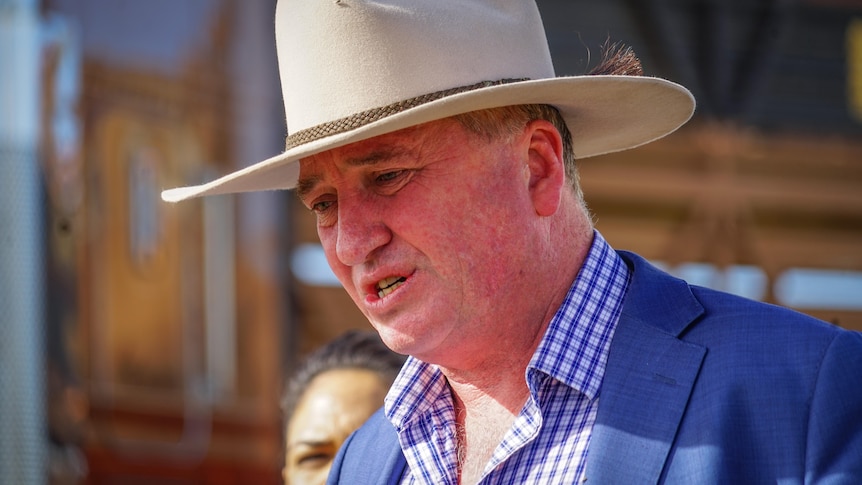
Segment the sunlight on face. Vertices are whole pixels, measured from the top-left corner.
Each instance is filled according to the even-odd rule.
[[[339,448],[348,436],[382,405],[388,388],[373,371],[362,369],[335,369],[323,373],[314,378],[299,401],[295,411],[288,424],[287,444],[283,477],[287,485],[315,485],[324,484],[333,460]]]
[[[355,303],[392,350],[435,364],[461,367],[473,365],[489,350],[485,342],[500,332],[500,324],[521,325],[509,317],[535,311],[533,300],[523,298],[545,283],[544,275],[526,278],[522,268],[531,267],[542,252],[549,223],[536,212],[530,192],[531,131],[509,140],[486,140],[469,132],[455,121],[447,118],[325,151],[301,161],[298,193],[303,203],[317,215],[319,237],[329,265]]]

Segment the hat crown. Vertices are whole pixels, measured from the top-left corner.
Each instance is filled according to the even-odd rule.
[[[540,15],[534,1],[518,0],[280,0],[276,10],[276,37],[279,66],[288,131],[292,133],[427,94],[489,81],[517,78],[537,79],[554,77],[554,71]]]
[[[520,104],[550,104],[560,111],[572,134],[574,156],[584,158],[632,148],[672,133],[692,116],[695,104],[688,89],[663,79],[618,75],[555,76],[540,15],[534,0],[280,0],[276,9],[276,45],[289,134],[284,152],[201,185],[164,190],[162,198],[173,202],[204,195],[293,188],[299,179],[299,161],[304,157],[422,123],[477,110]]]

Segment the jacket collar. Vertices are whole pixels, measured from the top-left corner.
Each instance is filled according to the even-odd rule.
[[[704,313],[704,309],[691,292],[687,283],[664,273],[633,253],[619,252],[632,271],[632,281],[611,347],[606,371],[599,397],[599,407],[592,435],[586,472],[589,483],[657,483],[663,469],[706,353],[706,348],[684,342],[678,338],[687,327]]]

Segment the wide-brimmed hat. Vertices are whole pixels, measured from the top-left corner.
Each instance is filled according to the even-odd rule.
[[[689,91],[678,84],[656,77],[601,75],[556,77],[539,11],[533,0],[280,0],[276,8],[275,25],[278,61],[288,130],[285,152],[204,184],[165,190],[161,198],[174,202],[197,196],[294,188],[301,158],[404,128],[476,110],[522,104],[549,104],[560,110],[572,134],[575,158],[581,159],[636,147],[670,134],[691,117],[695,102]]]

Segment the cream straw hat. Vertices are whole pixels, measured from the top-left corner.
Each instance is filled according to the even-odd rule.
[[[575,156],[579,159],[636,147],[672,133],[692,116],[695,100],[685,87],[654,77],[598,75],[555,77],[541,18],[534,0],[279,0],[276,10],[275,25],[278,60],[289,136],[285,152],[202,185],[164,190],[162,199],[173,202],[204,195],[294,188],[299,170],[299,159],[327,150],[411,126],[475,110],[519,104],[551,104],[561,111],[572,133]]]

